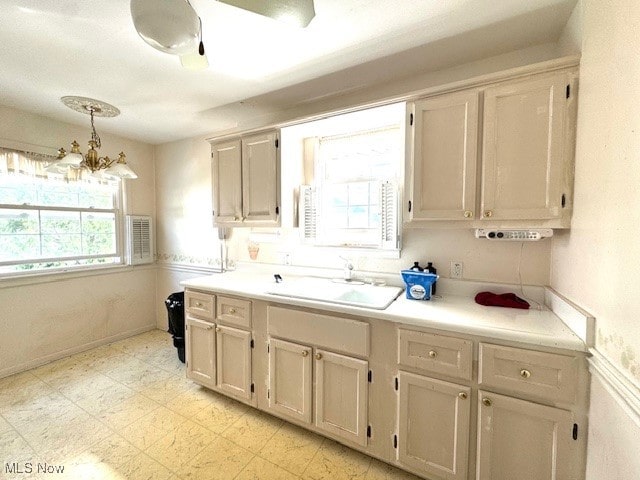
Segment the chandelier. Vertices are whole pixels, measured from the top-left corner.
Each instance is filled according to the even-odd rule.
[[[94,117],[114,117],[120,114],[120,110],[109,104],[91,98],[71,96],[61,97],[62,102],[68,107],[78,112],[90,115],[91,121],[91,138],[88,143],[89,149],[85,155],[80,150],[80,145],[74,140],[71,144],[72,148],[70,152],[66,152],[63,147],[59,149],[57,160],[45,169],[50,173],[66,174],[70,169],[80,170],[85,169],[99,176],[112,177],[124,179],[135,179],[138,175],[127,165],[125,153],[120,152],[117,159],[111,159],[107,156],[100,157],[98,151],[101,147],[101,141],[94,124]]]

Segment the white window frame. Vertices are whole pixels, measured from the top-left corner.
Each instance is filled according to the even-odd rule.
[[[124,225],[122,209],[124,202],[124,190],[122,181],[117,181],[118,187],[113,194],[113,208],[72,207],[20,204],[0,204],[0,209],[7,210],[27,210],[37,212],[45,211],[91,213],[114,213],[114,219],[115,253],[109,254],[50,257],[42,257],[4,261],[0,261],[0,267],[58,262],[64,263],[80,260],[87,260],[105,258],[113,258],[118,260],[111,262],[86,264],[78,265],[64,265],[56,267],[28,269],[21,271],[14,271],[0,272],[0,278],[13,278],[27,276],[34,276],[87,271],[124,266],[125,261],[123,249],[124,233]],[[48,149],[40,148],[40,152],[34,152],[29,146],[25,147],[11,142],[10,146],[2,145],[2,148],[28,157],[32,155],[49,157],[52,162],[56,158]]]
[[[314,185],[301,185],[299,192],[299,225],[303,242],[310,245],[343,249],[351,251],[356,250],[369,253],[374,252],[388,252],[393,257],[399,256],[401,247],[400,202],[400,177],[404,161],[404,156],[400,155],[395,176],[388,180],[375,179],[368,176],[360,178],[354,178],[352,182],[344,183],[371,182],[379,182],[379,202],[381,213],[380,225],[378,228],[379,244],[341,243],[335,242],[319,233],[324,230],[322,221],[323,211],[323,203],[322,199],[326,175],[324,162],[319,158],[319,147],[320,139],[316,138],[316,148],[314,148],[314,164],[315,178]],[[363,135],[380,130],[396,128],[396,124],[387,126],[353,133],[349,136]],[[402,125],[398,125],[401,149],[404,147]]]

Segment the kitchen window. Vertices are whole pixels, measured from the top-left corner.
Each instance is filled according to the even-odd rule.
[[[120,182],[94,177],[83,172],[73,171],[66,176],[49,174],[44,170],[56,157],[0,148],[0,274],[7,276],[30,272],[74,269],[121,263],[119,224],[119,201],[121,197]]]
[[[301,187],[301,228],[305,242],[317,245],[366,248],[385,250],[399,250],[398,184],[399,172],[403,157],[403,145],[400,125],[392,125],[359,132],[316,138],[314,158],[314,183]]]

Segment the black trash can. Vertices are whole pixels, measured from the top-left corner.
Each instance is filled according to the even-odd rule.
[[[168,313],[168,332],[173,336],[173,344],[177,349],[178,357],[183,364],[185,361],[185,338],[184,340],[185,330],[184,303],[184,292],[176,292],[169,295],[165,301],[165,303]]]

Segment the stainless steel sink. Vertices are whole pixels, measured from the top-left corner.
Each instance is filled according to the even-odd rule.
[[[301,278],[286,279],[281,283],[272,285],[266,293],[280,296],[305,299],[382,310],[387,308],[397,297],[404,290],[400,287],[388,286],[377,286],[347,282],[334,283],[331,279],[305,277]]]

